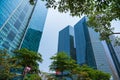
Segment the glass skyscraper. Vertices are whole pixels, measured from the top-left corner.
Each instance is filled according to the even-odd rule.
[[[34,10],[33,14],[30,20],[26,34],[24,38],[21,46],[22,48],[26,48],[33,51],[37,52],[38,50],[41,38],[44,26],[47,14],[47,9],[45,5],[46,3],[42,1],[38,0],[36,4],[36,6]]]
[[[75,61],[76,59],[76,55],[74,43],[74,28],[70,26],[67,26],[67,27],[60,31],[59,34],[58,48],[58,52],[63,52],[67,53],[67,55],[71,56]]]
[[[76,24],[75,24],[74,28],[75,32],[74,30],[75,34],[75,38],[76,50],[77,59],[77,63],[81,65],[83,64],[87,64],[92,67],[95,68],[96,68],[96,64],[94,56],[92,47],[90,38],[87,26],[86,25],[86,21],[85,17],[83,18]],[[88,55],[90,58],[87,58]]]
[[[75,24],[74,28],[70,27],[69,26],[65,28],[59,32],[58,47],[58,52],[62,51],[66,52],[69,56],[74,57],[76,60],[77,64],[81,65],[86,64],[91,67],[95,69],[97,69],[111,74],[111,72],[107,59],[106,53],[103,44],[102,46],[102,42],[99,39],[99,34],[93,30],[94,29],[88,27],[86,23],[86,17],[83,17],[79,22]],[[74,50],[74,54],[76,55],[71,55],[71,50]],[[72,31],[72,37],[70,40],[71,34]],[[73,47],[70,46],[72,45]]]
[[[107,59],[106,53],[101,41],[99,39],[99,34],[93,30],[94,29],[88,27],[86,23],[86,19],[87,21],[86,17],[83,17],[74,27],[75,37],[76,51],[77,59],[77,63],[80,64],[86,64],[96,69],[106,72],[111,73]]]
[[[35,13],[33,12],[37,11],[34,9],[36,8],[38,3],[40,4],[39,0],[35,0],[35,5],[31,5],[29,2],[29,0],[11,0],[13,1],[9,0],[0,0],[0,48],[4,48],[8,50],[8,51],[12,51],[21,47],[22,44],[24,44],[24,40],[26,36],[27,38],[27,33],[31,31],[29,31],[30,24],[31,22],[31,25],[34,20],[34,18],[32,22],[32,15],[33,17]],[[37,28],[38,26],[33,26],[32,29],[34,29],[33,34],[31,34],[40,38],[41,34],[42,31],[44,26],[40,26],[39,27],[41,28]],[[44,18],[44,14],[45,15],[45,19],[41,18],[43,21],[38,22],[41,25],[42,23],[43,25],[46,17],[46,14],[45,14],[41,11],[42,12],[38,12],[41,13],[40,17],[42,15]],[[35,30],[38,30],[37,36]],[[36,38],[31,36],[32,40],[33,39]],[[40,41],[40,39],[37,41],[36,42]],[[42,2],[41,2],[41,4],[44,4]],[[30,45],[33,46],[35,45]],[[41,6],[43,5],[41,5],[39,5]],[[35,20],[37,20],[36,18]],[[37,23],[37,21],[35,22]],[[41,32],[39,32],[40,30]],[[27,48],[26,46],[25,48]],[[46,12],[47,14],[47,11]],[[37,15],[37,12],[36,13]],[[38,44],[39,46],[39,43]],[[37,49],[36,50],[37,52]]]

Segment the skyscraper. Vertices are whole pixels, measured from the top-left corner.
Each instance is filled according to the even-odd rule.
[[[95,68],[96,68],[95,56],[94,58],[94,56],[92,47],[89,33],[88,29],[86,25],[86,21],[85,17],[83,18],[76,24],[75,24],[74,28],[75,32],[74,30],[75,34],[75,38],[76,50],[77,59],[77,63],[81,65],[82,64],[87,64],[92,67]],[[87,58],[88,55],[90,58]]]
[[[47,9],[45,5],[45,2],[38,0],[36,4],[36,6],[34,10],[33,14],[30,20],[26,34],[24,37],[22,44],[21,43],[21,48],[26,48],[33,51],[37,52],[38,50],[41,38],[44,26],[47,14]]]
[[[77,50],[75,51],[74,51],[75,57],[77,64],[84,65],[82,64],[86,64],[91,67],[95,69],[96,69],[106,72],[111,73],[111,71],[109,67],[109,64],[108,64],[106,55],[105,50],[103,46],[101,41],[99,39],[99,34],[93,30],[94,29],[88,27],[86,23],[86,17],[83,17],[79,22],[75,24],[74,29],[71,29],[69,26],[65,28],[59,32],[58,50],[58,52],[62,51],[66,52],[69,56],[73,57],[74,56],[70,54],[71,49],[72,50]],[[73,37],[71,41],[70,37],[71,35],[70,29],[74,35],[71,36]],[[70,48],[71,44],[72,43],[73,43],[72,46],[75,46]]]
[[[67,27],[60,31],[59,34],[58,48],[58,52],[63,52],[68,53],[66,54],[70,56],[75,60],[76,60],[76,56],[74,42],[74,28],[70,26],[67,26]]]
[[[111,70],[110,70],[106,55],[106,53],[101,41],[99,39],[99,34],[93,30],[94,29],[88,27],[86,23],[86,17],[84,17],[74,26],[75,32],[74,30],[75,34],[75,40],[76,48],[77,62],[78,64],[82,64],[84,63],[92,67],[105,72],[111,73]]]
[[[37,6],[36,2],[40,4],[39,0],[35,0],[35,3],[36,4],[32,5],[29,2],[29,0],[11,0],[13,1],[7,0],[1,0],[0,3],[0,48],[4,48],[8,50],[9,51],[10,51],[20,48],[23,43],[24,45],[23,40],[25,39],[23,38],[27,36],[27,32],[29,32],[29,28],[30,24],[30,21],[32,25],[33,20],[32,22],[32,17],[35,13],[34,14],[35,10],[35,9]],[[44,24],[44,19],[42,24],[42,22],[41,20],[39,23],[40,25],[43,24]],[[41,36],[41,33],[39,32],[40,33],[39,35],[33,34],[34,36],[38,36],[40,38],[39,36]],[[42,31],[42,28],[45,26],[41,26],[39,30],[40,31]],[[33,25],[32,29],[37,29],[35,28],[39,26],[34,27]],[[42,15],[43,13],[42,11],[42,14],[40,14],[44,17],[44,15],[47,15],[45,14],[43,15]],[[41,4],[43,4],[42,1]],[[37,42],[40,40],[36,41]],[[47,13],[47,11],[45,12]],[[39,13],[41,13],[40,11]],[[32,44],[31,46],[33,46]],[[26,46],[25,48],[27,48]],[[33,32],[34,34],[34,31]],[[26,33],[26,36],[25,35]],[[39,46],[39,43],[38,44]]]

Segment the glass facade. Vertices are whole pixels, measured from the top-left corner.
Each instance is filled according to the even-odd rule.
[[[1,0],[0,3],[0,47],[5,48],[10,51],[14,50],[18,48],[19,48],[19,46],[26,30],[27,25],[29,18],[31,15],[32,9],[33,11],[33,6],[29,4],[29,0],[11,0],[13,1],[7,0]]]
[[[33,14],[29,23],[27,31],[25,36],[24,37],[23,41],[21,45],[22,48],[26,48],[30,50],[35,51],[37,52],[39,47],[39,43],[41,39],[42,34],[45,22],[47,14],[47,9],[45,5],[45,2],[38,0],[35,8]]]
[[[47,9],[45,7],[45,2],[43,2],[39,0],[35,0],[35,5],[31,5],[29,2],[29,0],[0,0],[0,48],[7,49],[9,51],[13,51],[13,50],[21,48],[21,44],[22,45],[23,45],[22,47],[27,48],[31,50],[36,51],[38,50],[39,44],[41,37],[45,21],[47,12]],[[34,45],[34,50],[33,48],[29,48],[28,46],[33,47]],[[26,33],[26,37],[25,35]]]
[[[109,66],[106,53],[101,41],[99,39],[99,34],[94,31],[93,29],[89,28],[89,32],[91,41],[92,47],[94,54],[97,67],[97,69],[105,72],[111,73],[110,66]]]
[[[91,42],[88,30],[86,23],[86,18],[85,17],[81,19],[74,27],[75,33],[75,37],[76,51],[77,59],[77,63],[81,65],[83,64],[87,64],[92,67],[95,68],[96,68],[96,64],[94,56],[93,51],[91,44]],[[88,58],[89,57],[91,58]]]
[[[73,27],[69,26],[67,26],[67,27],[60,31],[59,34],[58,48],[58,52],[66,52],[67,54],[68,55],[72,57],[72,58],[76,60],[76,56],[74,44],[74,31]]]
[[[106,53],[103,44],[102,46],[102,42],[99,39],[99,34],[93,30],[94,29],[88,27],[86,23],[86,17],[83,17],[79,22],[75,24],[74,28],[73,28],[69,26],[68,26],[59,32],[58,50],[58,52],[62,52],[61,51],[65,52],[70,56],[77,61],[77,64],[81,65],[86,64],[91,67],[95,69],[101,70],[102,71],[107,72],[111,74],[111,72],[107,59]]]
[[[119,77],[120,80],[120,46],[115,46],[115,36],[113,35],[112,34],[109,38],[111,39],[111,43],[107,44],[110,52],[110,54],[112,58],[113,62],[115,66],[116,71]]]
[[[92,29],[87,26],[86,22],[87,18],[85,17],[83,17],[74,27],[75,37],[76,51],[77,59],[77,63],[81,65],[84,64],[86,64],[96,69],[110,73],[111,73],[111,70],[110,70],[106,57],[107,59],[106,54],[104,48],[101,41],[99,39],[99,34],[97,33]]]

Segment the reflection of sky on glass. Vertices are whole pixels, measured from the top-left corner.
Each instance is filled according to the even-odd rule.
[[[51,64],[51,60],[49,58],[54,55],[57,51],[58,39],[58,32],[68,25],[74,26],[80,19],[81,18],[75,17],[68,16],[70,15],[67,13],[66,14],[57,12],[56,10],[50,9],[49,10],[47,17],[46,23],[44,29],[43,35],[41,41],[39,51],[41,53],[44,60],[42,64],[40,64],[40,70],[47,72],[49,72],[49,67],[47,67]],[[116,24],[114,20],[112,23],[112,26],[118,27],[116,30],[115,28],[115,30],[120,32],[120,28],[118,23],[117,22]],[[119,31],[118,29],[119,28]]]
[[[32,18],[30,22],[30,25],[29,26],[33,29],[42,31],[43,29],[45,19],[46,21],[46,17],[47,11],[46,6],[44,6],[45,4],[45,2],[38,0],[38,1],[35,8]],[[38,27],[39,27],[39,28],[38,29]]]

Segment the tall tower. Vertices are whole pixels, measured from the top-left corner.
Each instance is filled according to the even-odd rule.
[[[38,3],[37,0],[35,0],[35,5],[31,5],[29,2],[29,0],[11,0],[13,1],[7,0],[0,0],[0,48],[4,48],[8,50],[8,51],[12,51],[16,49],[20,48],[26,33],[28,32],[29,25],[28,27],[30,20],[31,22],[31,18],[33,15],[33,11],[34,13],[36,6],[37,8],[36,3]],[[37,36],[41,36],[39,35],[34,35]],[[42,22],[41,24],[43,24]]]
[[[109,73],[111,73],[107,59],[106,53],[103,44],[102,46],[102,42],[99,39],[99,34],[92,29],[87,26],[86,21],[86,17],[84,17],[76,24],[75,24],[74,28],[73,28],[69,26],[60,31],[59,34],[58,48],[58,52],[64,51],[65,52],[70,56],[73,57],[73,55],[71,55],[71,52],[73,49],[74,53],[74,57],[77,63],[77,64],[81,65],[86,64],[91,67],[95,69],[96,69]],[[74,51],[75,50],[77,51]]]
[[[93,30],[94,29],[88,27],[86,23],[86,17],[84,17],[74,26],[75,32],[74,30],[75,34],[76,50],[77,60],[78,64],[86,64],[92,67],[105,72],[111,73],[111,71],[109,67],[109,65],[107,61],[106,53],[101,41],[99,39],[99,34]]]
[[[63,30],[62,29],[59,33],[59,37],[58,44],[58,52],[63,52],[67,53],[67,55],[71,56],[75,61],[76,59],[76,54],[74,44],[74,28],[70,26],[65,27]]]
[[[95,68],[96,68],[95,56],[94,58],[94,56],[92,47],[89,33],[86,23],[86,21],[85,17],[83,18],[79,21],[79,22],[75,24],[74,28],[75,36],[76,51],[77,59],[77,63],[81,65],[82,64],[87,64],[92,67]],[[88,59],[87,57],[87,53],[89,57]]]
[[[22,45],[21,43],[21,48],[26,48],[33,51],[37,52],[39,47],[40,42],[43,31],[44,26],[47,14],[47,10],[48,11],[45,5],[45,2],[41,1],[42,0],[38,0],[36,4],[36,6],[34,10],[33,15],[31,17],[28,27],[27,32],[26,32],[24,37],[23,40]]]

